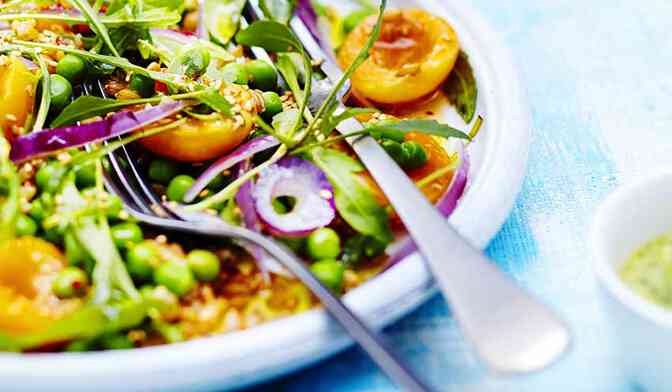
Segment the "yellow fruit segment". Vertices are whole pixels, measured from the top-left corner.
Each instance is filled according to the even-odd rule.
[[[149,150],[158,155],[182,162],[197,162],[219,158],[241,144],[249,135],[253,127],[253,122],[250,114],[242,111],[241,115],[212,121],[204,121],[191,119],[177,129],[165,132],[149,137],[141,139],[141,144]]]
[[[79,305],[79,300],[59,300],[51,291],[53,280],[66,263],[65,256],[53,245],[36,237],[22,237],[9,240],[0,245],[0,331],[11,335],[39,331],[45,329],[52,323],[73,310]]]
[[[445,20],[418,9],[390,10],[385,13],[380,37],[370,52],[370,56],[354,73],[351,80],[353,88],[359,95],[376,102],[386,104],[397,104],[414,101],[436,90],[452,71],[459,52],[459,45],[455,31]],[[338,53],[338,61],[344,69],[352,63],[372,32],[377,17],[373,16],[368,18],[350,33]]]
[[[2,129],[6,137],[11,140],[20,132],[20,128],[23,127],[29,115],[33,114],[36,87],[38,79],[36,75],[28,69],[26,65],[17,57],[13,56],[0,57],[0,129]]]

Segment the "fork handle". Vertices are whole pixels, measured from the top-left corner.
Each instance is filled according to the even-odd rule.
[[[213,237],[226,238],[234,237],[260,246],[267,252],[274,257],[309,288],[318,298],[327,310],[343,327],[388,377],[405,391],[420,392],[433,390],[422,382],[406,364],[394,352],[383,338],[369,327],[357,316],[305,266],[304,262],[286,247],[258,233],[239,227],[218,224],[214,221],[203,224],[170,220],[146,215],[137,215],[143,222],[161,227]]]

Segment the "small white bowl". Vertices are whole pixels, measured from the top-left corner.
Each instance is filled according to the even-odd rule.
[[[610,323],[610,329],[614,333],[621,350],[620,360],[625,372],[649,391],[669,391],[672,378],[672,360],[670,360],[670,351],[672,347],[672,312],[648,301],[633,292],[618,276],[618,269],[629,256],[645,243],[672,230],[672,169],[622,187],[609,196],[596,213],[592,229],[592,243],[594,251],[594,269],[602,286]]]

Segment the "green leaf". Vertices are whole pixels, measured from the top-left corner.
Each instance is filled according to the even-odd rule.
[[[260,0],[258,4],[267,18],[284,24],[288,24],[292,17],[297,4],[297,0]]]
[[[272,125],[273,127],[279,135],[285,137],[293,131],[291,130],[296,129],[297,123],[301,121],[301,117],[298,109],[290,109],[279,113],[274,116],[272,120]]]
[[[300,101],[303,97],[303,92],[300,87],[299,81],[300,73],[299,68],[295,59],[295,53],[279,53],[275,65],[293,94]]]
[[[462,131],[445,124],[440,123],[435,120],[423,119],[410,119],[408,120],[403,120],[391,123],[385,123],[381,125],[374,125],[367,128],[372,132],[387,132],[391,131],[412,132],[416,132],[429,134],[446,138],[470,139],[470,137]]]
[[[244,0],[204,0],[204,6],[203,15],[205,26],[208,32],[215,41],[222,45],[227,44],[235,34],[239,25],[242,11],[246,1]]]
[[[231,110],[232,106],[215,88],[209,88],[203,93],[198,95],[198,100],[205,104],[214,110],[221,113],[226,116],[232,116]]]
[[[277,53],[282,52],[287,52],[291,50],[302,52],[303,48],[299,41],[287,26],[278,22],[265,20],[261,20],[253,23],[247,28],[241,31],[236,34],[236,41],[240,44],[250,47],[255,46],[260,47],[268,51]]]
[[[137,104],[136,100],[130,100],[122,101],[91,96],[80,96],[63,109],[63,110],[49,125],[53,128],[73,124],[79,121],[97,116],[101,116],[127,106]]]
[[[471,123],[476,110],[478,92],[477,89],[477,83],[467,55],[461,50],[454,68],[443,87],[444,90],[449,100],[455,107],[457,111],[466,123]]]
[[[386,243],[391,241],[393,237],[389,225],[389,219],[386,210],[377,201],[371,189],[357,173],[361,173],[364,169],[360,163],[346,154],[337,150],[325,148],[314,148],[309,152],[311,161],[324,171],[334,189],[336,206],[339,213],[347,223],[360,233],[372,236],[381,241]]]
[[[69,340],[94,338],[105,333],[110,333],[134,327],[143,322],[147,314],[147,309],[143,301],[136,300],[124,300],[114,304],[101,306],[92,304],[85,305],[55,322],[43,331],[14,335],[0,332],[0,351],[19,351],[42,346],[49,343],[69,341]]]
[[[347,108],[337,115],[328,114],[320,126],[323,134],[328,134],[342,122],[350,118],[366,114],[370,114],[378,112],[377,110],[369,108]]]
[[[99,37],[103,40],[114,56],[120,57],[119,53],[113,44],[106,26],[102,23],[98,14],[89,4],[86,0],[69,0],[76,8],[80,10]]]

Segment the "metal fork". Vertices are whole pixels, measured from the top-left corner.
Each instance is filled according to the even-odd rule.
[[[388,377],[405,390],[422,392],[433,390],[420,380],[402,359],[398,357],[382,337],[370,328],[357,316],[329,289],[317,279],[303,261],[285,246],[274,240],[261,234],[243,227],[231,225],[220,219],[209,214],[187,212],[178,207],[170,207],[161,203],[136,164],[136,156],[125,146],[108,154],[111,169],[104,169],[105,184],[110,193],[120,197],[128,213],[140,222],[162,229],[200,235],[216,239],[233,238],[259,246],[276,259],[296,277],[305,284],[320,301],[326,309],[343,327]],[[96,86],[83,86],[84,94],[105,95],[102,85],[99,80]],[[125,169],[131,173],[130,177]]]
[[[557,360],[568,348],[571,340],[568,328],[551,310],[527,293],[493,265],[487,257],[460,235],[430,203],[399,167],[372,137],[365,136],[348,142],[390,202],[418,247],[466,336],[472,343],[482,361],[492,370],[499,373],[523,373],[542,369]],[[321,70],[332,84],[336,84],[343,74],[331,55],[326,54],[300,18],[295,15],[290,22],[290,26],[312,59],[321,65]],[[364,126],[354,119],[347,119],[336,128],[340,133],[345,134],[362,130]],[[252,0],[248,9],[254,19],[260,19],[262,14],[256,2]],[[345,109],[341,101],[337,113]]]

